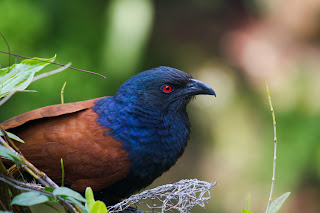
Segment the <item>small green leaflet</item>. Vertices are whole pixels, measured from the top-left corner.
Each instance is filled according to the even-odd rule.
[[[22,139],[15,135],[9,132],[6,132],[8,136],[12,139],[22,143],[24,143],[24,141]],[[3,136],[2,132],[0,132],[0,136]]]
[[[69,188],[65,187],[61,187],[54,189],[53,194],[53,195],[58,196],[65,196],[72,197],[78,200],[83,202],[87,202],[85,198],[83,198],[81,194]]]
[[[86,205],[85,203],[86,209],[87,207],[89,211],[90,211],[95,202],[95,201],[92,188],[91,187],[87,187],[85,191],[85,197],[87,201]]]
[[[19,157],[15,155],[16,154],[9,149],[1,145],[0,146],[0,156],[2,156],[2,157],[10,159],[11,161],[15,162],[19,161],[19,162],[23,163]]]
[[[86,208],[85,206],[84,206],[77,200],[72,197],[67,197],[66,199],[80,208],[83,212],[84,213],[89,213],[89,212]]]
[[[0,98],[2,98],[9,94],[12,91],[22,91],[26,89],[32,81],[33,78],[35,74],[41,70],[51,62],[55,60],[56,56],[53,57],[48,59],[37,58],[31,59],[27,59],[20,62],[22,63],[12,65],[12,66],[0,69]],[[39,59],[43,61],[35,60],[33,59]]]
[[[242,209],[242,211],[240,212],[245,213],[252,213],[252,212],[246,209]]]
[[[106,203],[104,203],[101,201],[96,201],[90,210],[90,213],[105,213],[107,212],[107,208],[105,204]]]
[[[277,213],[283,204],[286,199],[287,199],[291,192],[288,192],[284,194],[274,200],[271,204],[267,213]]]
[[[27,206],[30,206],[46,202],[50,199],[45,195],[38,192],[26,192],[24,193],[23,193],[14,197],[11,203],[11,205]]]

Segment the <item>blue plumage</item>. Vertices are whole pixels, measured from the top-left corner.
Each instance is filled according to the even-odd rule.
[[[105,134],[111,135],[123,144],[123,148],[129,152],[130,168],[129,176],[108,188],[102,193],[109,198],[103,200],[110,200],[110,196],[117,194],[121,197],[126,196],[136,191],[149,185],[158,177],[172,166],[182,154],[185,148],[190,132],[190,125],[186,110],[186,106],[194,95],[201,94],[208,94],[215,95],[213,90],[203,83],[195,80],[189,75],[179,70],[168,67],[160,67],[143,72],[133,77],[123,84],[115,96],[101,99],[97,101],[94,109],[99,115],[98,122],[111,131]],[[171,91],[168,92],[163,90],[163,85],[168,86]]]

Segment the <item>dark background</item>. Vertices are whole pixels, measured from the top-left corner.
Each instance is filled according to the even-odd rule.
[[[189,73],[213,87],[217,94],[216,98],[205,96],[199,97],[189,105],[188,109],[192,125],[192,134],[185,154],[171,170],[155,181],[153,186],[177,181],[183,178],[196,178],[208,181],[217,181],[218,185],[212,190],[213,198],[206,207],[206,212],[239,212],[245,207],[247,195],[251,195],[252,212],[261,212],[265,211],[269,194],[272,174],[273,144],[273,132],[272,119],[267,99],[265,83],[268,82],[276,115],[278,134],[277,172],[274,199],[287,191],[293,192],[280,212],[298,213],[303,212],[313,213],[320,212],[320,116],[320,69],[319,22],[320,0],[297,1],[283,0],[179,0],[173,1],[129,0],[97,1],[0,0],[0,30],[7,38],[12,52],[31,57],[49,58],[57,54],[56,62],[63,63],[72,62],[72,66],[97,72],[107,76],[106,80],[95,75],[69,70],[33,83],[28,89],[35,89],[39,93],[20,93],[11,98],[0,110],[0,121],[30,110],[47,105],[60,103],[60,91],[64,82],[68,81],[63,95],[66,102],[79,101],[114,94],[119,86],[127,79],[138,72],[162,65],[171,66]],[[8,66],[8,56],[0,53],[0,63],[2,67]],[[0,50],[7,51],[4,40],[0,40]],[[50,65],[45,70],[53,70],[58,66]],[[191,212],[205,212],[200,207]]]

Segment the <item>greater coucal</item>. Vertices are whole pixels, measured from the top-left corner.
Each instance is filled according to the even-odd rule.
[[[54,105],[41,108],[20,115],[1,123],[2,128],[17,135],[24,140],[26,144],[18,144],[19,148],[27,159],[56,182],[61,182],[61,171],[60,158],[64,160],[65,178],[65,184],[82,193],[87,186],[91,186],[95,192],[95,197],[109,204],[113,204],[150,184],[164,172],[174,165],[185,149],[190,132],[190,125],[186,110],[186,106],[194,96],[200,94],[215,95],[214,90],[204,83],[181,71],[173,68],[163,66],[143,72],[134,76],[124,83],[114,96],[72,103]]]

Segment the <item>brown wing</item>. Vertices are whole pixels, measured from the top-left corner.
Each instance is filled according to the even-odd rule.
[[[30,111],[17,116],[7,120],[2,123],[0,123],[1,127],[6,130],[9,129],[19,126],[29,121],[30,121],[46,117],[52,117],[61,115],[75,112],[89,108],[93,106],[96,100],[101,99],[102,98],[95,98],[97,99],[92,99],[90,100],[71,103],[52,105]]]
[[[9,130],[22,138],[26,144],[19,144],[19,148],[28,160],[45,173],[56,182],[61,182],[61,172],[60,159],[62,158],[64,162],[65,174],[65,183],[69,185],[74,189],[78,191],[84,191],[87,186],[91,186],[95,190],[101,190],[126,177],[129,172],[129,167],[128,152],[122,149],[122,143],[104,134],[109,130],[100,125],[96,121],[99,115],[89,108],[94,105],[94,99],[83,103],[79,103],[51,106],[35,110],[17,117],[12,120],[5,123],[5,127],[11,127],[18,126]],[[19,126],[15,125],[20,121],[25,124]],[[18,119],[23,117],[26,119]]]

